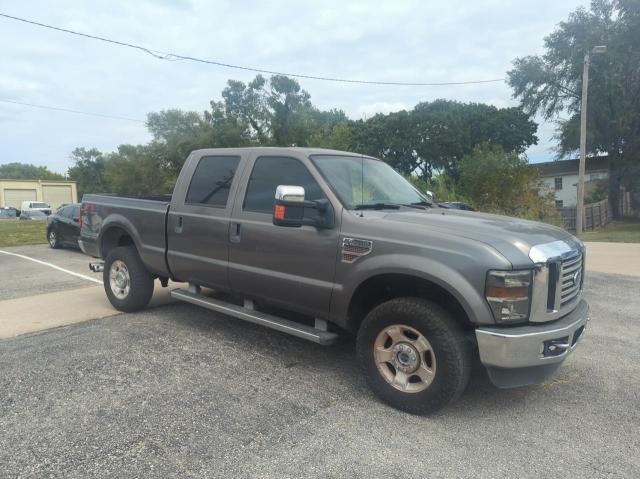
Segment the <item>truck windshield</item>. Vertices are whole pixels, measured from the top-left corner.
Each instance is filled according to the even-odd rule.
[[[401,206],[426,206],[431,204],[430,200],[420,192],[408,181],[387,164],[382,161],[364,157],[344,156],[315,155],[310,158],[330,185],[345,207],[349,209],[381,209],[385,208],[392,209]]]
[[[47,203],[37,202],[33,202],[35,203],[31,203],[31,207],[34,208],[48,208],[50,207]]]

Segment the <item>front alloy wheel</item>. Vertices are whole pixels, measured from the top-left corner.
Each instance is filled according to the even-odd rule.
[[[399,324],[395,324],[382,330],[374,342],[374,356],[378,370],[384,379],[393,387],[403,392],[412,393],[420,392],[429,387],[433,380],[436,372],[436,361],[432,346],[426,338],[418,331],[410,326]]]
[[[468,381],[472,360],[471,349],[461,325],[450,313],[434,302],[419,297],[401,297],[389,300],[375,307],[366,315],[359,328],[356,344],[359,359],[369,386],[384,401],[394,407],[415,414],[429,414],[439,410],[456,399],[464,390]]]

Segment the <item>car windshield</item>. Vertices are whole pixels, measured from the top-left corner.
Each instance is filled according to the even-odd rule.
[[[32,208],[47,208],[51,207],[49,205],[45,203],[38,202],[36,203],[32,203]]]
[[[316,155],[311,158],[313,162],[328,182],[345,207],[349,209],[396,207],[400,205],[430,205],[431,201],[421,193],[408,181],[387,164],[382,161],[364,157]]]

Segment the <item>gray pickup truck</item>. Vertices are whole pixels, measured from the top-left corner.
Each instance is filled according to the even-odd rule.
[[[479,359],[496,387],[513,387],[541,383],[558,368],[582,338],[588,319],[588,306],[582,298],[585,248],[581,242],[563,230],[548,225],[506,217],[437,207],[387,164],[375,158],[333,150],[294,148],[199,149],[188,157],[171,196],[133,198],[107,195],[85,195],[82,202],[80,246],[85,253],[105,260],[93,266],[103,270],[105,291],[114,308],[129,312],[143,309],[151,298],[156,278],[165,287],[170,280],[189,284],[170,292],[174,298],[325,345],[334,343],[340,336],[355,335],[358,358],[371,388],[384,402],[411,413],[426,414],[444,407],[464,391],[473,363]]]

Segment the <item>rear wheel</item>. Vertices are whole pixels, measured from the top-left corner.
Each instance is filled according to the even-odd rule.
[[[110,302],[116,309],[126,312],[133,312],[146,308],[152,296],[154,285],[154,277],[146,268],[142,262],[135,247],[131,246],[113,248],[107,256],[104,267],[103,280],[105,291]]]
[[[472,359],[470,348],[459,325],[448,312],[436,304],[420,298],[407,297],[390,300],[374,308],[365,318],[358,332],[357,343],[358,356],[371,388],[383,401],[396,408],[415,414],[430,414],[442,408],[459,397],[468,383]]]
[[[47,238],[49,245],[52,249],[56,249],[60,247],[60,244],[57,232],[55,228],[51,227],[48,231],[47,234]]]

